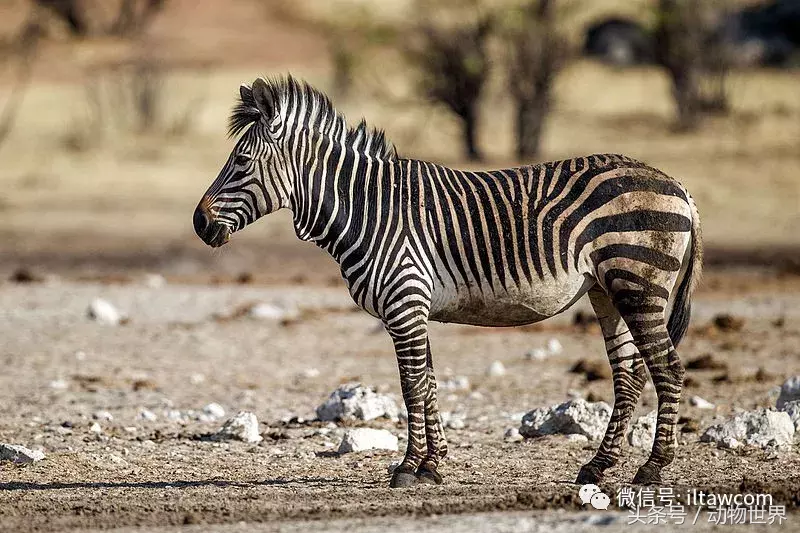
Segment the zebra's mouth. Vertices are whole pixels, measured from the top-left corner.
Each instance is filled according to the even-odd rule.
[[[220,224],[215,222],[211,226],[206,236],[203,240],[210,246],[215,248],[220,247],[225,244],[230,240],[231,232],[230,228],[224,224]]]

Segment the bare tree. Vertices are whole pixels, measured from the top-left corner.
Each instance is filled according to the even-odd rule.
[[[566,38],[560,34],[556,26],[556,0],[533,0],[523,7],[513,17],[513,24],[507,31],[509,48],[508,69],[508,84],[515,111],[516,156],[521,159],[530,159],[538,156],[544,126],[551,107],[553,85],[558,74],[565,64],[568,54],[568,46]]]
[[[416,42],[406,49],[407,56],[420,72],[419,82],[422,93],[430,101],[444,105],[459,118],[462,124],[462,142],[467,157],[472,160],[478,160],[482,158],[477,142],[477,133],[480,99],[489,74],[488,41],[492,20],[489,15],[481,15],[472,22],[450,27],[430,21],[422,22],[416,30]]]
[[[672,81],[673,93],[677,110],[677,128],[681,131],[689,131],[697,128],[703,113],[725,111],[728,107],[726,89],[726,81],[730,63],[717,28],[721,7],[720,3],[706,0],[658,0],[658,22],[655,35],[658,60],[667,70]]]
[[[12,41],[4,45],[0,56],[9,61],[17,64],[17,73],[15,83],[8,98],[0,111],[0,146],[4,143],[12,130],[23,98],[28,86],[33,66],[35,62],[42,30],[38,20],[35,11],[27,20]]]
[[[118,0],[115,6],[118,12],[111,22],[107,23],[94,20],[94,15],[98,12],[99,0],[92,2],[85,0],[33,0],[36,5],[52,13],[55,17],[64,22],[72,35],[78,37],[86,37],[95,32],[102,34],[122,36],[128,36],[137,34],[149,24],[155,15],[161,11],[166,4],[166,0]],[[107,7],[110,0],[102,0]]]

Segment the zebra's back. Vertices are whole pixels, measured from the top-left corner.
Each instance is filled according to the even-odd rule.
[[[412,216],[430,257],[433,288],[431,319],[482,325],[518,325],[542,320],[567,308],[597,282],[605,288],[623,276],[650,279],[671,291],[689,246],[694,208],[683,186],[660,171],[627,156],[603,154],[510,169],[480,172],[463,172],[424,162],[410,162],[408,180]]]

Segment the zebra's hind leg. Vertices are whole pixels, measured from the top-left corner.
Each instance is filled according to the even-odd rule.
[[[624,289],[614,293],[614,303],[631,331],[633,340],[644,360],[653,381],[658,399],[656,432],[652,450],[647,462],[639,468],[632,482],[638,484],[652,484],[661,483],[661,470],[674,459],[676,445],[675,434],[684,374],[684,370],[668,332],[664,316],[668,295],[666,290],[655,290],[641,291]]]
[[[643,361],[634,343],[628,327],[613,304],[610,298],[599,285],[595,285],[588,293],[591,302],[600,324],[605,341],[605,346],[612,369],[614,393],[614,406],[605,435],[594,457],[581,468],[576,480],[578,484],[595,483],[601,480],[605,470],[615,465],[618,460],[622,441],[630,419],[639,399],[647,377]]]
[[[427,351],[427,370],[428,388],[425,403],[425,429],[427,448],[427,454],[417,471],[417,478],[420,483],[435,484],[441,484],[443,480],[438,471],[438,464],[447,454],[448,448],[438,407],[437,394],[437,385],[434,372],[430,342],[428,342]]]
[[[427,334],[427,309],[397,306],[392,314],[384,320],[388,332],[392,338],[395,347],[404,401],[408,414],[408,442],[405,456],[401,464],[397,466],[392,475],[390,487],[397,488],[413,486],[417,483],[417,471],[427,454],[425,405],[428,395]]]

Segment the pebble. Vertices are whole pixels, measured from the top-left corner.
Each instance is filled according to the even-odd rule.
[[[38,450],[32,450],[20,445],[0,443],[0,462],[5,461],[10,461],[17,464],[37,462],[45,458],[44,453]]]
[[[109,302],[101,298],[96,298],[91,301],[87,309],[87,317],[97,322],[108,325],[118,325],[122,322],[123,318],[122,314]]]
[[[258,303],[251,307],[248,313],[251,318],[265,320],[272,320],[277,321],[291,319],[297,317],[299,313],[295,310],[286,308],[270,303]]]
[[[102,433],[102,429],[99,423],[95,422],[90,426],[89,431],[96,434],[100,434]]]
[[[536,348],[528,351],[525,355],[525,360],[541,361],[545,360],[549,355],[547,350],[540,348]]]
[[[714,409],[715,405],[707,400],[699,396],[692,396],[690,399],[690,405],[691,405],[699,409]]]
[[[524,440],[524,437],[520,433],[518,429],[514,427],[510,427],[512,428],[507,428],[504,434],[504,439],[509,442],[518,442]]]
[[[219,404],[217,403],[210,403],[203,407],[203,414],[207,415],[214,418],[221,418],[225,416],[226,412],[224,408]]]
[[[263,440],[258,429],[258,422],[255,414],[245,411],[241,411],[233,417],[226,421],[222,428],[211,437],[215,440],[238,440],[250,443],[257,443]]]
[[[505,367],[501,361],[493,361],[487,370],[487,375],[491,377],[498,377],[503,376],[507,373]]]
[[[141,408],[136,418],[137,420],[152,421],[156,421],[158,417],[155,413],[147,409]]]
[[[546,348],[550,355],[557,355],[563,352],[563,347],[560,341],[556,338],[551,338],[547,341]]]
[[[723,423],[709,427],[700,438],[701,442],[708,442],[715,443],[719,447],[732,449],[744,445],[752,446],[766,449],[777,447],[791,447],[796,430],[789,414],[785,412],[762,409],[738,413]]]
[[[398,438],[390,432],[386,430],[369,428],[353,428],[346,431],[338,449],[339,454],[372,450],[383,450],[398,451]]]
[[[95,411],[92,415],[93,420],[105,421],[112,421],[114,417],[109,411],[101,410],[99,411]]]
[[[369,388],[357,383],[349,383],[340,386],[330,394],[327,400],[316,409],[316,414],[319,420],[326,421],[332,421],[337,420],[344,421],[361,420],[366,421],[382,417],[395,421],[400,419],[400,410],[391,396],[379,394]]]
[[[51,389],[58,390],[64,390],[68,388],[68,384],[65,380],[61,379],[56,379],[58,380],[53,380],[49,382],[49,386]]]

